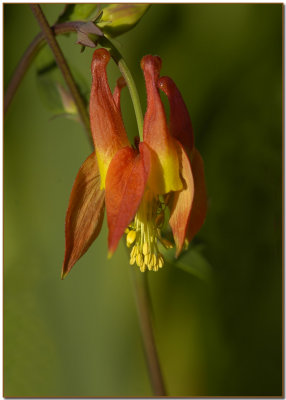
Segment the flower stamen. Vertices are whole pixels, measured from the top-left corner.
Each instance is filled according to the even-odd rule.
[[[162,243],[161,230],[164,224],[165,216],[165,205],[159,197],[154,195],[151,191],[147,189],[144,194],[141,204],[133,221],[126,231],[126,241],[127,247],[132,247],[130,254],[130,264],[132,265],[136,264],[140,269],[141,272],[147,271],[156,271],[164,266],[164,259],[157,246],[158,240]],[[171,247],[171,243],[167,241]]]

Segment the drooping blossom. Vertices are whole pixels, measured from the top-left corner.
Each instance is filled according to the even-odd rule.
[[[119,79],[112,95],[108,82],[106,70],[110,57],[109,51],[102,48],[94,51],[91,68],[92,74],[92,82],[90,100],[90,122],[95,151],[87,159],[80,168],[73,187],[66,217],[66,249],[62,275],[66,275],[78,259],[84,254],[100,232],[106,206],[108,229],[108,243],[109,255],[113,254],[121,237],[126,233],[126,244],[130,249],[130,264],[138,266],[143,273],[145,270],[156,271],[164,265],[164,259],[160,251],[160,245],[172,248],[172,243],[162,236],[162,228],[169,222],[176,247],[176,256],[180,254],[185,244],[189,243],[201,227],[206,216],[207,204],[203,160],[195,147],[192,125],[186,106],[181,95],[174,82],[168,77],[160,77],[161,59],[157,56],[148,55],[142,58],[141,65],[145,79],[147,95],[147,108],[144,119],[143,132],[143,141],[131,146],[126,133],[120,109],[120,93],[125,84],[123,77]],[[170,120],[168,125],[163,104],[160,97],[160,89],[167,95],[170,106]],[[169,209],[169,221],[165,220]]]

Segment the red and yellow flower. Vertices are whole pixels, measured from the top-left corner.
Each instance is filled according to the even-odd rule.
[[[112,96],[107,78],[106,68],[110,58],[109,52],[102,48],[94,52],[92,63],[92,83],[90,99],[90,121],[95,150],[83,164],[79,171],[73,186],[66,218],[66,249],[62,275],[64,277],[80,257],[84,254],[100,232],[106,207],[109,233],[108,238],[109,255],[114,252],[125,231],[127,247],[132,247],[130,254],[130,264],[137,264],[141,271],[150,270],[156,271],[163,266],[164,260],[157,245],[161,243],[166,247],[172,247],[171,243],[162,237],[161,231],[164,224],[166,206],[170,211],[169,224],[171,228],[176,246],[176,256],[180,254],[185,243],[189,243],[201,227],[206,216],[207,204],[203,162],[199,152],[195,147],[191,121],[185,104],[179,91],[173,81],[168,77],[160,77],[161,59],[156,56],[146,55],[140,63],[145,77],[147,95],[147,108],[144,120],[143,133],[143,141],[132,147],[125,131],[120,108],[120,94],[125,81],[120,77]],[[159,88],[167,95],[170,106],[170,120],[168,125],[163,105],[160,97]]]

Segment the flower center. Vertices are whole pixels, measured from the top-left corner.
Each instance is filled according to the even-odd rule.
[[[165,203],[163,202],[149,190],[147,189],[144,194],[142,201],[133,221],[126,230],[126,241],[127,247],[132,247],[130,255],[130,264],[132,265],[136,264],[140,269],[141,273],[147,270],[152,271],[156,271],[164,266],[164,259],[158,248],[158,240],[166,247],[172,247],[172,244],[161,237],[161,230],[164,224],[165,214]]]

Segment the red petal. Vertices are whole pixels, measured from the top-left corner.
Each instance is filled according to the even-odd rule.
[[[112,158],[119,149],[128,145],[129,143],[120,112],[115,102],[111,93],[107,78],[106,69],[108,63],[110,59],[110,53],[106,50],[102,48],[94,51],[91,68],[92,72],[92,82],[90,100],[90,119],[91,129],[97,156],[100,173],[102,180],[102,187],[104,187],[106,174],[109,164]]]
[[[150,176],[150,180],[149,184],[154,192],[161,194],[182,189],[182,183],[179,174],[179,162],[177,154],[176,145],[168,129],[166,117],[164,109],[157,86],[161,65],[161,59],[156,56],[147,55],[142,59],[141,64],[145,79],[147,94],[147,108],[144,120],[143,132],[144,140],[156,154],[157,162],[152,164],[152,170]]]
[[[190,154],[194,146],[194,138],[192,125],[190,117],[186,106],[181,94],[172,79],[168,77],[161,77],[158,81],[158,86],[167,96],[169,101],[170,107],[170,129],[171,133],[183,146]]]
[[[121,113],[120,101],[121,97],[121,91],[126,85],[125,79],[122,77],[120,77],[117,81],[117,83],[113,93],[113,98],[117,107]]]
[[[207,195],[205,181],[204,169],[204,165],[203,160],[198,150],[194,149],[192,161],[192,170],[193,174],[195,191],[194,194],[194,198],[190,217],[186,239],[190,242],[200,229],[204,222],[206,216],[207,210]]]
[[[149,144],[153,144],[153,146],[159,146],[164,147],[169,135],[165,113],[156,84],[158,79],[162,63],[160,57],[148,55],[142,58],[141,65],[145,78],[147,94],[147,108],[144,120],[144,141]]]
[[[106,181],[106,199],[107,219],[109,230],[108,243],[110,255],[114,252],[124,231],[135,215],[140,204],[148,177],[150,166],[150,160],[148,148],[147,144],[141,143],[139,147],[140,153],[129,147],[119,150],[111,162],[108,171]]]
[[[178,147],[180,156],[181,168],[181,174],[184,182],[184,186],[183,190],[173,193],[173,199],[171,213],[169,223],[172,229],[174,238],[176,245],[176,256],[179,255],[183,247],[187,232],[192,206],[194,195],[194,183],[192,171],[189,159],[182,146],[178,141]]]
[[[62,272],[62,279],[66,276],[78,259],[86,252],[101,230],[104,214],[104,191],[100,190],[100,178],[95,153],[92,153],[85,161],[82,165],[76,177],[72,190],[66,217],[65,229],[66,245],[64,262]]]

